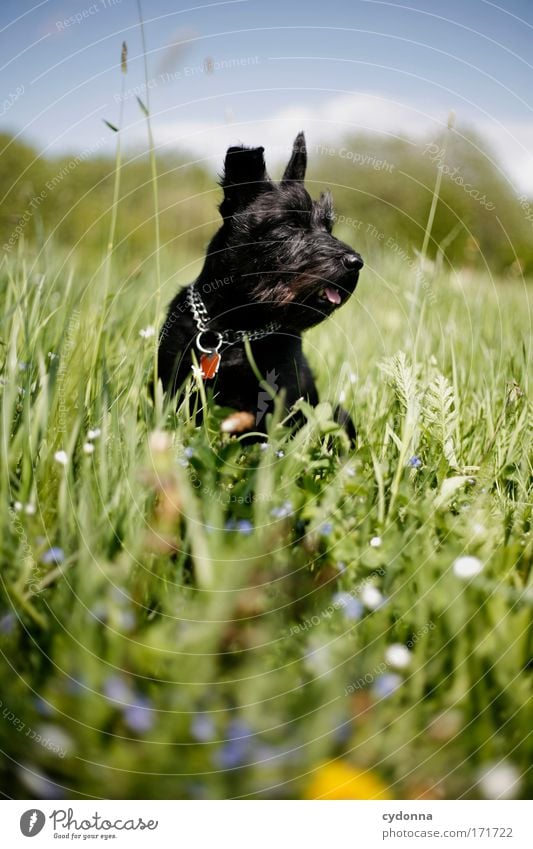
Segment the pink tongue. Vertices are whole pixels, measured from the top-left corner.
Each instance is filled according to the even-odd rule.
[[[330,302],[337,305],[341,303],[341,298],[340,294],[336,288],[330,287],[325,287],[325,293],[327,297]]]

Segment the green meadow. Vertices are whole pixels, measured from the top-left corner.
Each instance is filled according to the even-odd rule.
[[[300,402],[306,424],[294,434],[284,423],[280,405],[264,423],[262,440],[250,445],[227,424],[230,411],[219,408],[192,379],[178,409],[158,389],[152,394],[158,328],[172,294],[198,271],[207,237],[216,225],[217,192],[211,175],[177,162],[159,163],[160,249],[155,240],[149,163],[127,161],[119,185],[111,163],[92,158],[64,172],[65,164],[41,160],[20,147],[18,162],[2,156],[3,184],[13,190],[1,211],[0,316],[1,405],[0,738],[0,789],[13,798],[447,798],[528,797],[532,790],[531,637],[532,605],[531,288],[521,275],[530,261],[529,223],[515,210],[517,241],[512,251],[502,235],[503,196],[494,173],[485,198],[499,197],[499,219],[445,175],[427,249],[420,252],[434,191],[435,162],[398,148],[380,152],[383,161],[397,163],[386,174],[348,162],[311,174],[311,192],[329,183],[338,197],[338,235],[358,247],[367,259],[355,297],[330,320],[306,335],[306,349],[318,379],[322,402],[315,410]],[[360,436],[354,449],[332,419],[332,406],[340,400],[352,411]],[[200,427],[193,416],[199,403],[208,410]],[[397,213],[402,195],[414,214]]]

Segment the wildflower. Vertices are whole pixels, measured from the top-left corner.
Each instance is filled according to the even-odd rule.
[[[461,556],[454,561],[453,566],[454,575],[462,579],[467,579],[472,578],[480,574],[483,569],[483,563],[478,558],[471,556]]]
[[[402,684],[402,679],[397,673],[385,673],[377,678],[372,689],[375,696],[379,699],[389,698]]]
[[[28,515],[35,515],[36,511],[36,509],[35,505],[31,503],[27,503],[24,508],[24,512]]]
[[[268,442],[264,442],[259,444],[261,445],[259,446],[261,451],[265,451],[269,449],[269,447],[270,447]]]
[[[370,543],[369,543],[371,547],[376,548],[380,547],[382,545],[382,541],[381,537],[377,536],[375,536],[371,538]]]
[[[47,564],[59,564],[63,562],[64,558],[64,552],[62,548],[58,547],[52,547],[45,552],[44,552],[41,558],[42,563]]]
[[[333,597],[333,602],[336,607],[341,607],[346,618],[350,620],[356,620],[360,619],[363,613],[363,606],[360,601],[353,596],[348,592],[338,592]]]
[[[385,599],[379,589],[372,584],[366,584],[361,591],[361,599],[366,608],[371,610],[375,610],[384,605]]]
[[[281,506],[275,507],[271,510],[271,515],[275,518],[285,518],[291,515],[293,511],[293,507],[292,502],[287,500]]]
[[[281,449],[280,449],[276,451],[276,455],[278,458],[282,458],[285,456],[285,452]]]
[[[190,730],[191,736],[196,740],[200,742],[208,742],[214,739],[216,734],[214,722],[208,714],[202,713],[198,713],[193,718]]]
[[[374,772],[355,769],[343,760],[322,763],[315,771],[305,793],[305,798],[311,800],[372,800],[389,798],[386,787],[378,776]]]
[[[37,731],[41,738],[41,745],[54,754],[63,757],[71,753],[74,747],[73,739],[63,730],[55,725],[46,723],[39,726]]]
[[[147,732],[153,727],[154,719],[154,712],[151,706],[151,701],[141,694],[134,695],[134,703],[125,707],[123,711],[123,717],[126,725],[133,731],[137,733]]]
[[[330,522],[326,522],[322,524],[323,525],[319,528],[319,532],[321,536],[328,536],[332,533],[333,529],[333,524]]]
[[[31,793],[33,798],[42,799],[51,799],[62,798],[64,794],[62,788],[43,773],[39,772],[34,764],[25,763],[18,766],[17,771],[19,779]]]
[[[155,334],[155,329],[153,326],[149,326],[139,331],[139,335],[143,338],[149,338],[154,336]]]
[[[65,467],[68,463],[68,457],[67,453],[63,450],[59,450],[54,453],[54,458],[57,463]]]
[[[101,434],[101,430],[100,428],[96,428],[91,430],[89,430],[87,434],[87,439],[90,441],[97,439]]]
[[[104,694],[110,701],[127,704],[132,698],[132,691],[128,682],[120,676],[116,675],[112,675],[105,680],[103,690]]]
[[[244,535],[250,535],[253,531],[253,524],[248,520],[244,519],[240,520],[236,523],[236,530],[240,533]]]
[[[149,437],[149,447],[151,452],[155,454],[162,454],[171,449],[172,441],[170,436],[167,431],[158,430],[154,430]]]
[[[233,769],[245,763],[249,759],[251,744],[253,737],[253,733],[248,724],[240,720],[232,720],[228,726],[227,732],[228,736],[216,754],[216,761],[219,766],[224,769]]]
[[[521,777],[519,771],[513,764],[508,761],[502,760],[502,761],[491,764],[482,769],[479,776],[478,781],[482,794],[489,799],[511,799],[516,797],[520,791],[521,781]]]
[[[46,716],[48,717],[54,715],[55,709],[45,700],[42,697],[38,696],[34,699],[34,704],[37,711],[41,716]]]
[[[329,646],[321,643],[316,640],[312,640],[308,651],[305,656],[305,664],[308,669],[317,676],[326,675],[331,672],[332,665],[331,660],[331,654]]]
[[[421,458],[417,456],[413,456],[409,459],[408,464],[408,466],[417,469],[421,468],[422,464]]]
[[[18,501],[15,501],[13,507],[13,508],[15,511],[16,512],[20,512],[22,511],[24,506],[22,502]]]
[[[200,367],[199,367],[194,364],[191,367],[191,369],[193,376],[196,380],[204,382],[203,381],[203,373]]]
[[[7,613],[0,617],[0,633],[4,634],[8,634],[12,632],[16,623],[16,618],[15,614],[11,613]]]
[[[428,732],[431,739],[441,742],[449,740],[456,736],[463,726],[463,716],[460,710],[449,709],[433,718],[428,725]]]
[[[89,455],[93,453],[95,449],[94,445],[90,442],[86,442],[83,446],[83,452],[87,455]]]
[[[405,669],[410,665],[412,658],[411,653],[407,647],[399,643],[389,645],[385,652],[385,658],[387,663],[394,668],[399,669]]]

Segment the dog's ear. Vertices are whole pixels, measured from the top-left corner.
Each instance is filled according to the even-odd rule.
[[[293,144],[293,151],[282,178],[282,183],[293,182],[295,181],[300,182],[304,181],[307,162],[307,155],[305,137],[303,132],[299,132]]]
[[[223,217],[230,216],[244,208],[271,184],[265,165],[263,147],[252,148],[240,147],[230,147],[227,151],[224,164],[224,171],[220,184],[224,191],[224,198],[220,206],[220,211]]]

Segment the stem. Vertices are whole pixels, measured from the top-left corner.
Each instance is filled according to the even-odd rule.
[[[154,142],[150,117],[150,91],[148,73],[147,53],[143,15],[142,14],[141,0],[137,0],[138,13],[140,25],[143,55],[145,80],[146,116],[150,157],[152,190],[153,195],[155,230],[156,283],[156,304],[154,325],[157,326],[160,308],[161,288],[160,243],[160,235],[158,189],[158,178]],[[157,386],[157,366],[158,338],[156,333],[154,349],[154,385]]]
[[[415,310],[417,309],[420,293],[421,280],[423,275],[425,262],[439,198],[443,172],[443,166],[446,155],[449,136],[454,124],[455,117],[453,112],[450,112],[446,131],[444,133],[441,152],[442,156],[440,164],[437,167],[437,172],[430,209],[424,235],[423,242],[418,262],[420,272],[416,277],[416,282],[415,291],[411,307],[409,326],[412,326]]]
[[[104,285],[101,317],[98,323],[97,334],[94,348],[92,365],[90,373],[94,375],[99,354],[105,321],[106,309],[106,304],[109,292],[113,254],[118,214],[118,206],[120,190],[120,183],[122,160],[121,134],[123,123],[126,78],[124,72],[122,76],[120,106],[119,115],[115,164],[113,197],[110,226],[104,266]]]

